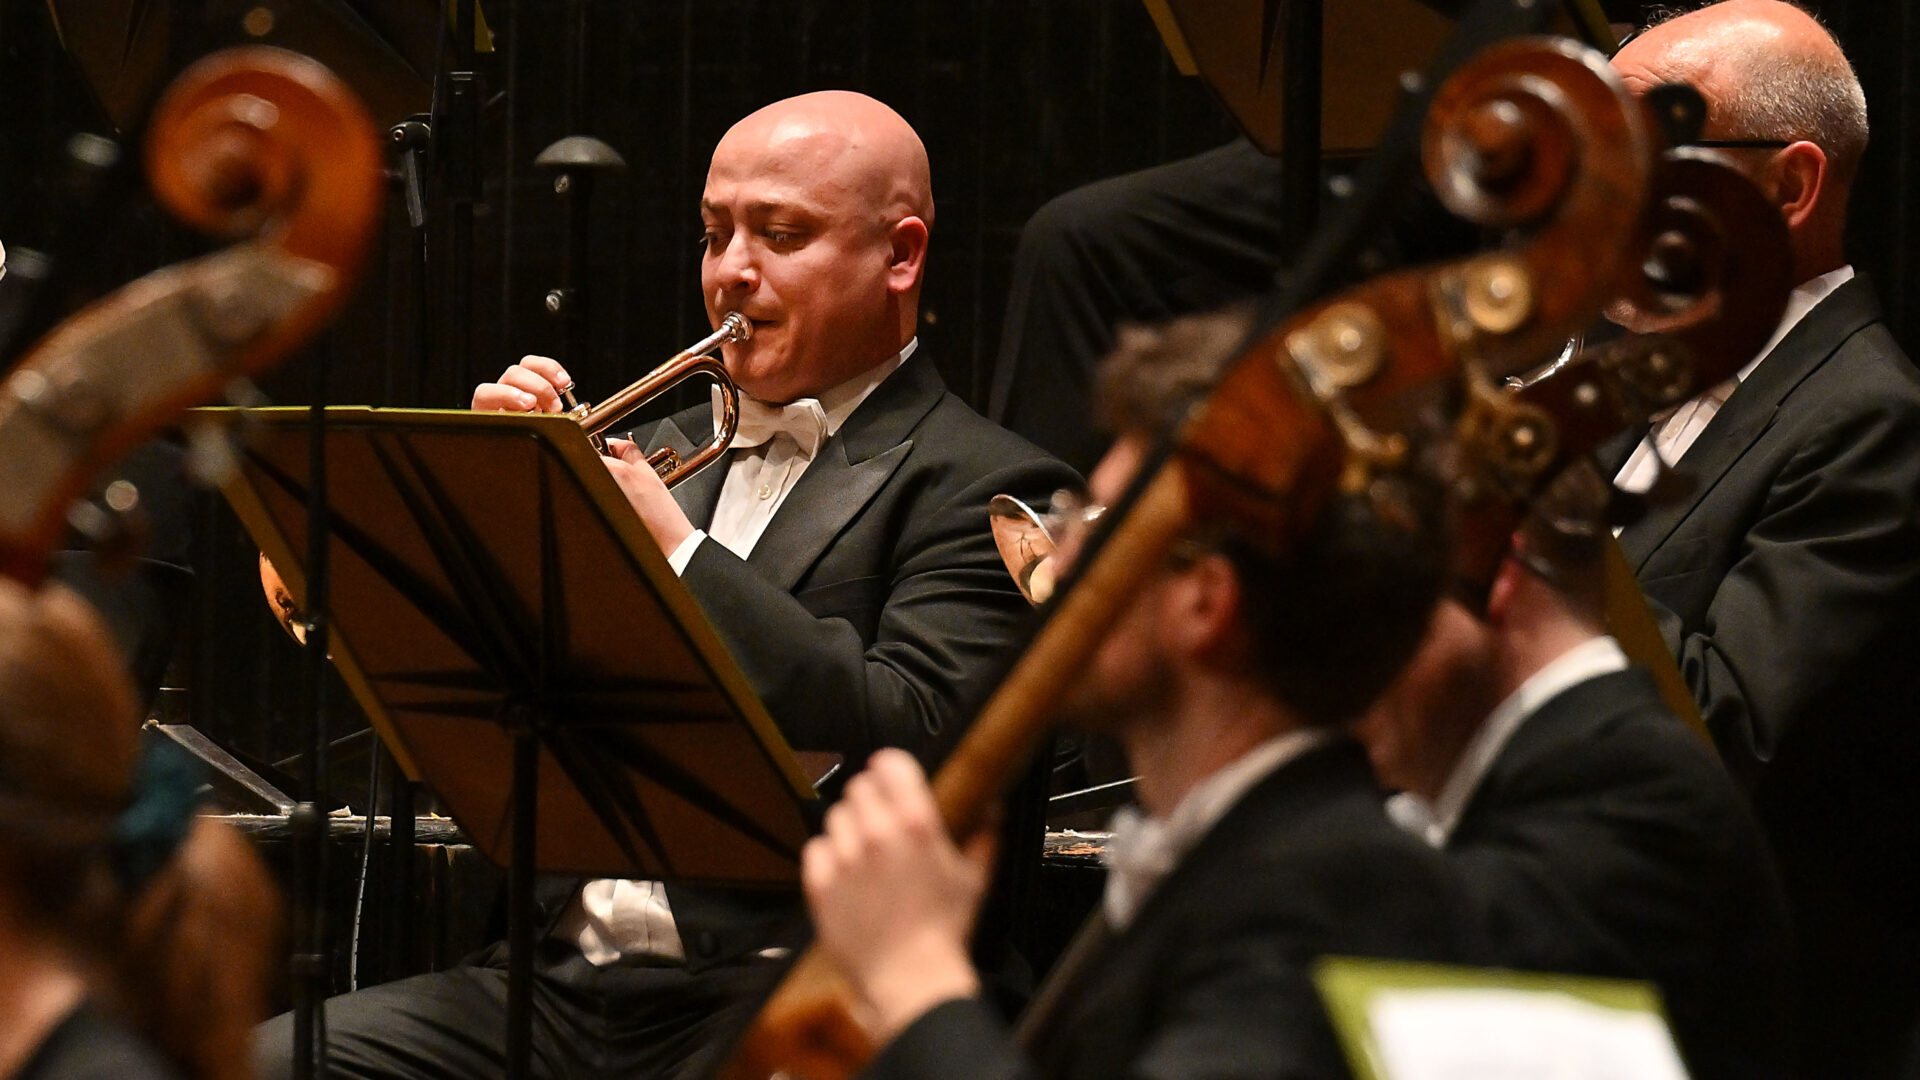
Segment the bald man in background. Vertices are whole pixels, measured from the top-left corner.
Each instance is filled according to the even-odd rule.
[[[1920,818],[1909,796],[1920,745],[1920,377],[1888,331],[1870,287],[1854,273],[1843,252],[1847,197],[1868,138],[1865,96],[1837,42],[1805,12],[1773,0],[1729,0],[1655,26],[1620,50],[1613,64],[1635,89],[1681,80],[1699,89],[1709,104],[1703,138],[1731,156],[1778,206],[1791,236],[1796,287],[1774,338],[1736,377],[1672,412],[1624,459],[1617,480],[1631,490],[1651,482],[1658,455],[1692,477],[1688,495],[1629,524],[1619,537],[1729,769],[1749,791],[1778,855],[1800,942],[1802,1075],[1862,1078],[1887,1076],[1920,1011]]]
[[[904,118],[867,96],[835,90],[776,102],[738,122],[717,145],[699,210],[706,230],[700,284],[712,323],[737,310],[754,323],[751,339],[725,346],[725,365],[742,391],[740,432],[725,458],[669,492],[642,458],[665,445],[687,455],[714,436],[712,407],[702,404],[615,444],[607,465],[793,747],[862,759],[880,747],[906,748],[930,768],[950,749],[966,719],[959,708],[1010,643],[1026,606],[1005,572],[988,531],[987,502],[998,492],[1041,503],[1078,477],[1036,448],[984,420],[948,391],[914,335],[934,207],[925,148]],[[548,890],[550,917],[536,958],[533,1072],[537,1077],[699,1075],[780,968],[759,954],[780,941],[799,913],[798,897],[605,879]],[[337,998],[328,1004],[329,1047],[336,1076],[484,1078],[504,1072],[505,945],[459,968]],[[528,357],[474,392],[474,409],[555,412],[571,376],[550,358]],[[285,1076],[292,1024],[284,1017],[261,1033],[263,1072]]]

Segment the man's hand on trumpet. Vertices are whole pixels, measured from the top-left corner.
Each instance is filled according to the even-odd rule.
[[[474,391],[471,408],[478,411],[529,412],[560,412],[566,411],[560,399],[560,392],[573,386],[571,378],[557,361],[547,357],[528,355],[505,370],[498,381],[479,384]]]
[[[611,438],[607,444],[609,453],[602,459],[664,554],[672,555],[696,530],[648,461],[644,450],[629,440]]]
[[[643,450],[627,440],[609,439],[603,461],[663,553],[671,555],[696,530],[647,461]],[[476,411],[526,412],[563,412],[562,391],[573,388],[572,379],[557,360],[530,354],[505,370],[498,381],[480,384],[474,391],[471,406]]]

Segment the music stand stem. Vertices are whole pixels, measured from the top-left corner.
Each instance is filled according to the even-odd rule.
[[[513,729],[511,853],[508,892],[508,932],[509,950],[507,1028],[507,1080],[526,1080],[530,1075],[532,1007],[532,962],[534,943],[533,887],[536,861],[534,857],[537,832],[537,796],[539,748],[532,715],[522,710]]]

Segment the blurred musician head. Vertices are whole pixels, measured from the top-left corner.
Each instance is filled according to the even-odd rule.
[[[164,809],[139,780],[139,708],[117,649],[98,615],[73,593],[55,586],[36,591],[0,579],[0,972],[0,1016],[0,1075],[14,1075],[58,1027],[84,1015],[78,1034],[61,1040],[61,1059],[35,1061],[46,1075],[78,1075],[83,1063],[110,1073],[160,1075],[135,1068],[150,1051],[105,1016],[122,1017],[196,1080],[242,1080],[250,1074],[250,1028],[263,1015],[278,919],[275,888],[257,856],[237,832],[207,819],[185,824],[195,779]],[[177,848],[161,829],[128,830],[127,811],[138,800],[145,824],[168,813],[188,831]]]
[[[1604,517],[1606,487],[1592,468],[1581,464],[1559,478],[1522,525],[1491,589],[1484,614],[1477,615],[1451,597],[1438,602],[1417,653],[1358,727],[1384,783],[1432,802],[1447,782],[1476,731],[1500,703],[1547,664],[1606,632],[1603,554],[1607,535]]]
[[[85,603],[61,588],[34,591],[0,579],[0,972],[0,1016],[0,1074],[12,1075],[92,993],[94,973],[120,894],[107,853],[114,822],[127,802],[137,747],[137,706],[108,633]]]
[[[724,347],[729,371],[746,393],[776,403],[818,394],[890,359],[913,337],[933,209],[927,152],[910,125],[889,107],[863,94],[831,90],[778,101],[746,117],[729,130],[715,149],[700,206],[705,238],[701,284],[709,317],[716,326],[727,312],[740,311],[755,323],[751,339]]]
[[[1113,733],[1142,777],[1142,805],[1161,813],[1196,779],[1274,734],[1294,728],[1340,726],[1354,719],[1388,683],[1418,641],[1443,576],[1447,551],[1438,485],[1413,475],[1404,484],[1410,528],[1385,524],[1366,498],[1336,497],[1284,556],[1232,524],[1210,525],[1188,534],[1128,608],[1068,697],[1065,720]],[[1117,441],[1091,475],[1091,495],[1099,503],[1118,499],[1155,440],[1181,422],[1190,404],[1235,357],[1248,325],[1239,314],[1181,319],[1162,328],[1126,330],[1099,378],[1098,408]],[[1147,760],[1171,752],[1187,755],[1183,761]],[[1070,535],[1062,545],[1071,559],[1078,545]],[[1213,732],[1195,740],[1189,726]]]
[[[1836,39],[1809,14],[1780,0],[1727,0],[1655,25],[1628,42],[1613,59],[1614,66],[1636,92],[1667,82],[1686,82],[1704,95],[1708,106],[1702,144],[1724,148],[1779,208],[1792,236],[1796,282],[1808,280],[1844,265],[1842,246],[1847,198],[1868,141],[1867,106],[1858,80]]]

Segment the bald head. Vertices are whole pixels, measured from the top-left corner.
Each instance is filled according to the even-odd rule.
[[[1778,0],[1726,0],[1654,26],[1622,50],[1615,63],[1631,81],[1643,73],[1662,81],[1686,81],[1701,90],[1710,104],[1709,124],[1725,132],[1710,137],[1737,139],[1805,139],[1819,144],[1833,160],[1835,171],[1849,176],[1867,142],[1866,104],[1858,80],[1841,48],[1828,31],[1804,10]]]
[[[714,167],[743,154],[815,181],[825,179],[848,198],[861,200],[877,222],[888,223],[912,215],[932,226],[934,211],[928,158],[922,141],[905,119],[888,106],[866,95],[848,91],[820,91],[777,101],[743,118],[727,132],[714,152]]]
[[[716,324],[729,312],[739,312],[753,322],[753,336],[724,348],[728,369],[741,389],[762,400],[782,402],[819,394],[894,358],[915,334],[924,261],[934,211],[926,150],[911,126],[890,108],[863,94],[829,90],[769,104],[734,125],[716,146],[700,206],[707,242],[701,277],[710,319]]]
[[[1776,140],[1792,144],[1779,162],[1764,159],[1765,150],[1739,150],[1743,164],[1781,203],[1794,238],[1804,278],[1838,266],[1846,198],[1868,140],[1866,103],[1857,78],[1836,40],[1809,13],[1779,0],[1726,0],[1655,25],[1623,47],[1613,64],[1636,92],[1664,82],[1684,82],[1699,90],[1709,104],[1704,138],[1711,140]]]
[[[139,711],[113,640],[95,612],[75,594],[55,586],[35,591],[0,579],[0,837],[20,827],[52,836],[72,828],[77,842],[95,842],[126,797],[138,744]]]

